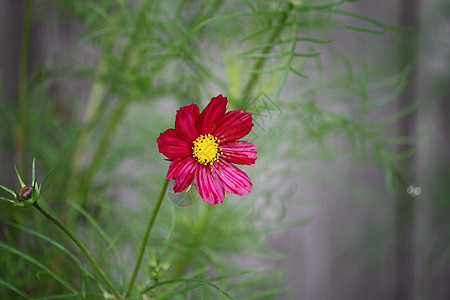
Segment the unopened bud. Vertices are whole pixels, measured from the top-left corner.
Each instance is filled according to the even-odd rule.
[[[30,185],[25,185],[18,193],[17,200],[21,201],[22,200],[21,197],[26,200],[30,199],[33,191],[33,187]]]

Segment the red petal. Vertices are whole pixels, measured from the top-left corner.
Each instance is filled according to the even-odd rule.
[[[227,98],[222,96],[222,93],[216,97],[212,98],[210,102],[202,112],[199,117],[199,121],[200,127],[199,125],[200,134],[208,134],[213,132],[217,127],[220,124],[218,123],[220,119],[225,113],[227,104]]]
[[[242,171],[230,163],[220,160],[214,164],[215,172],[222,182],[225,189],[228,192],[240,195],[248,194],[251,190],[252,185],[251,181],[245,172]]]
[[[184,159],[180,159],[178,158],[172,161],[169,167],[168,175],[167,176],[167,180],[175,179],[174,191],[177,193],[182,191],[190,185],[192,181],[198,165],[197,161],[193,157],[189,156]]]
[[[227,142],[236,140],[243,137],[248,134],[251,130],[253,126],[252,120],[251,113],[247,113],[241,110],[237,110],[235,111],[231,111],[227,113],[221,118],[219,122],[220,124],[213,134],[216,137],[222,142]]]
[[[211,166],[198,165],[194,179],[194,183],[200,195],[204,201],[208,202],[213,205],[223,202],[224,196],[224,187],[221,182],[217,175],[213,173]]]
[[[194,140],[199,136],[199,131],[197,127],[199,115],[199,109],[197,105],[191,104],[191,105],[182,107],[177,111],[175,125],[175,130],[179,137],[186,141],[190,143]]]
[[[221,158],[231,163],[246,165],[254,164],[257,158],[256,146],[251,143],[243,141],[236,141],[223,144],[222,143],[218,146],[222,149],[223,153],[221,156]]]
[[[176,133],[174,129],[169,129],[162,133],[161,133],[157,140],[159,152],[165,155],[168,159],[183,158],[191,155],[192,151],[191,147],[193,146],[189,143],[181,139]]]

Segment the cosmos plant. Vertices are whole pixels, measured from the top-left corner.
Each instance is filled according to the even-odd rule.
[[[356,161],[366,160],[374,149],[374,157],[390,178],[395,178],[393,159],[383,136],[383,120],[372,122],[368,111],[395,100],[407,73],[401,73],[387,83],[370,85],[370,74],[356,70],[346,58],[336,52],[331,77],[325,64],[334,53],[334,30],[378,35],[396,28],[354,13],[350,1],[286,1],[228,1],[218,0],[196,1],[100,1],[80,0],[40,1],[26,0],[23,30],[18,105],[1,105],[0,128],[14,128],[0,137],[14,141],[14,155],[19,183],[17,187],[0,186],[1,198],[8,206],[0,215],[6,230],[0,232],[1,270],[6,270],[0,280],[0,299],[5,287],[7,295],[53,299],[157,299],[186,297],[216,299],[218,294],[231,299],[224,286],[239,297],[259,299],[284,293],[280,286],[286,283],[284,271],[276,266],[260,273],[245,270],[238,255],[265,257],[274,253],[267,245],[266,234],[275,228],[294,226],[283,220],[287,201],[297,201],[284,186],[301,173],[292,161],[304,160],[302,149],[318,146],[325,156],[327,142],[346,134]],[[69,38],[79,37],[73,50],[64,50],[40,65],[27,59],[44,55],[31,55],[31,37],[47,25],[34,27],[48,16],[33,17],[33,1],[40,14],[59,10],[60,16],[49,20],[52,30],[60,20],[70,19],[76,28]],[[272,104],[285,113],[282,120],[274,120],[274,135],[257,118],[272,110],[251,105],[261,95],[269,95]],[[79,248],[73,252],[67,245],[29,227],[45,228],[47,218]],[[205,202],[183,208],[163,199],[172,191],[168,182],[174,182],[173,191],[181,198],[191,191]],[[158,100],[176,99],[177,116],[161,128],[162,117],[156,113]],[[50,170],[56,163],[55,174],[41,181],[33,159],[30,182],[25,181],[28,160],[35,155],[41,170]],[[144,165],[142,178],[135,166],[122,173],[124,152],[134,162]],[[369,94],[393,89],[393,94],[374,103],[369,101]],[[78,82],[89,83],[74,94],[65,90],[66,78],[77,87]],[[137,187],[128,200],[109,192]],[[156,162],[132,156],[135,149],[156,158]],[[83,103],[66,114],[60,102],[65,103]],[[209,98],[215,95],[201,111],[196,104],[180,106]],[[33,216],[24,208],[37,209],[46,219]],[[264,199],[270,206],[270,219],[266,218]],[[250,134],[260,134],[256,149]],[[32,266],[32,272],[21,270],[22,262]],[[136,201],[151,211],[135,209]],[[98,241],[90,235],[98,233],[103,237]],[[55,208],[55,214],[49,214],[46,207]],[[51,54],[60,38],[56,35]],[[35,280],[40,271],[47,275]]]
[[[231,111],[225,114],[228,99],[220,94],[212,99],[200,115],[198,105],[193,104],[181,107],[176,114],[175,129],[169,129],[162,133],[157,140],[159,151],[171,160],[167,176],[144,233],[135,267],[130,279],[125,295],[121,295],[85,246],[69,229],[43,209],[37,202],[43,185],[37,185],[35,174],[35,163],[33,159],[32,174],[32,185],[25,184],[16,169],[17,176],[22,188],[17,192],[0,185],[0,187],[12,195],[13,199],[0,197],[3,200],[17,207],[28,207],[33,206],[67,235],[79,248],[90,262],[104,282],[109,287],[111,295],[116,298],[128,297],[132,295],[134,284],[140,268],[149,236],[167,190],[169,180],[175,179],[174,192],[180,192],[184,190],[193,182],[203,200],[212,204],[222,203],[226,192],[242,195],[248,194],[251,190],[252,183],[248,175],[232,164],[254,164],[256,160],[256,146],[251,143],[239,140],[250,132],[253,126],[251,114],[240,110]],[[228,296],[226,292],[222,292]]]

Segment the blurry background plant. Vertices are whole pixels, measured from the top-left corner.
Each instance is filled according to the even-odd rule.
[[[272,298],[343,299],[362,297],[409,299],[416,297],[442,299],[449,297],[449,209],[447,137],[448,119],[448,37],[445,25],[450,10],[448,1],[428,1],[421,6],[415,1],[178,1],[86,1],[0,1],[1,141],[1,185],[18,189],[13,164],[26,179],[32,157],[36,157],[38,182],[56,164],[39,201],[57,218],[79,236],[111,277],[118,290],[123,292],[132,271],[142,233],[169,165],[157,151],[156,139],[163,130],[172,127],[176,108],[194,102],[204,106],[210,98],[220,93],[228,97],[231,109],[244,109],[253,113],[255,123],[251,141],[259,147],[257,165],[245,169],[254,183],[252,194],[242,197],[229,196],[222,205],[212,207],[186,194],[186,200],[171,196],[165,199],[150,239],[144,271],[139,274],[137,290],[159,298],[213,299],[229,294],[236,298]],[[101,283],[76,247],[33,210],[16,210],[0,202],[0,299],[30,298],[57,295],[62,299],[74,297],[103,298]],[[411,27],[404,31],[386,24]]]

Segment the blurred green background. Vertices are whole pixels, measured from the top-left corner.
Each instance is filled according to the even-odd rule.
[[[228,195],[222,205],[210,206],[191,194],[175,195],[169,191],[152,232],[137,287],[141,290],[164,281],[180,278],[196,280],[167,284],[147,292],[142,299],[225,299],[225,295],[207,281],[238,299],[450,299],[450,231],[450,207],[448,139],[449,117],[449,1],[388,0],[368,1],[211,0],[197,1],[56,0],[26,1],[0,0],[0,184],[19,190],[13,165],[30,181],[32,158],[36,158],[38,183],[55,166],[39,202],[82,239],[120,291],[124,291],[133,268],[141,237],[169,165],[157,150],[156,137],[174,124],[176,109],[194,102],[202,109],[211,98],[221,93],[229,98],[228,110],[243,109],[253,113],[255,127],[246,139],[259,147],[256,165],[241,167],[253,181],[252,192],[246,196]],[[101,283],[77,248],[34,209],[15,209],[2,202],[0,206],[0,299],[94,299],[103,297]]]

